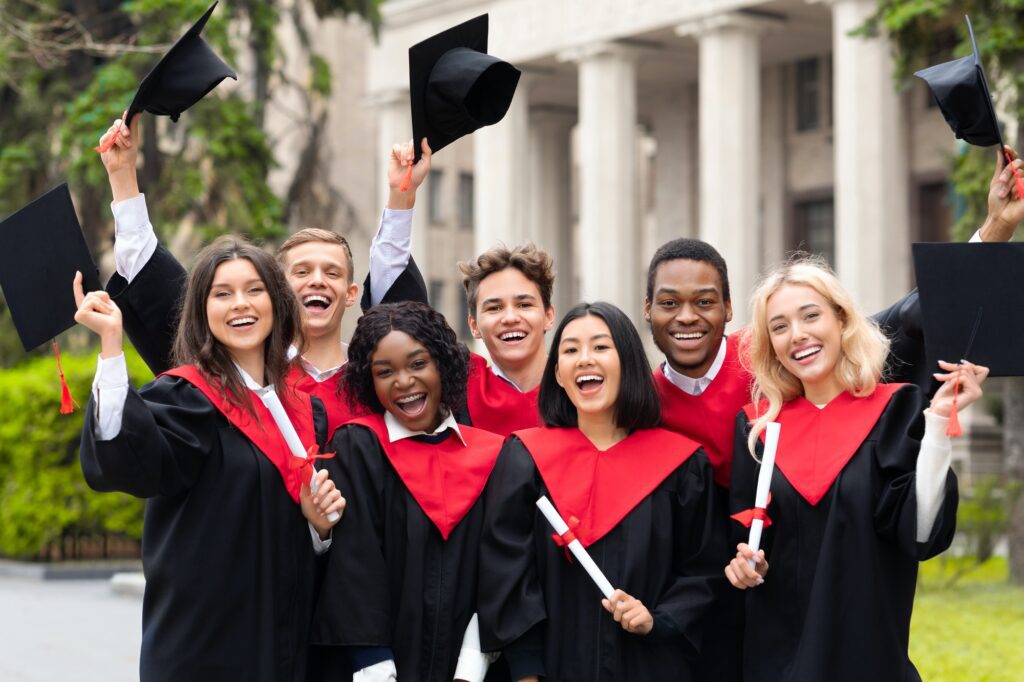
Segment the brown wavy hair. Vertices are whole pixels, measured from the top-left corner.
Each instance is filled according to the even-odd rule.
[[[264,342],[265,378],[281,396],[290,395],[291,389],[284,383],[290,368],[287,349],[293,343],[302,348],[301,319],[297,299],[277,262],[271,255],[240,237],[226,236],[216,240],[201,252],[189,275],[172,352],[173,362],[176,366],[193,364],[229,403],[244,410],[255,418],[252,402],[228,349],[213,336],[207,317],[206,307],[216,271],[222,263],[243,258],[252,264],[266,288],[272,304],[273,319],[270,333]]]
[[[466,294],[470,314],[475,318],[477,314],[477,296],[480,283],[488,276],[511,267],[518,270],[538,287],[545,311],[550,308],[555,275],[553,268],[553,260],[549,254],[532,243],[526,243],[510,249],[504,246],[499,246],[485,251],[472,261],[460,262],[458,266],[463,275],[463,284]]]

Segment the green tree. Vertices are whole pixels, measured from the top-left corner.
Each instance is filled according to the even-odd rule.
[[[992,92],[1010,115],[1010,137],[1019,145],[1024,142],[1024,20],[1024,2],[1017,0],[992,1],[988,0],[879,0],[877,12],[860,30],[868,34],[883,32],[889,36],[895,49],[897,79],[906,80],[915,70],[951,56],[936,53],[936,46],[947,42],[954,45],[954,56],[971,54],[971,46],[963,16],[970,15]],[[1004,465],[1005,478],[1011,488],[1018,487],[1024,479],[1024,378],[1012,378],[1003,383]],[[953,183],[965,204],[965,210],[958,225],[978,225],[985,212],[985,184],[990,172],[992,151],[973,149],[955,160],[952,171]],[[1016,495],[1009,514],[1010,577],[1015,583],[1024,584],[1024,496]]]

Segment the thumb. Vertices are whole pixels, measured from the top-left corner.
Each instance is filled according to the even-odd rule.
[[[80,307],[84,299],[84,294],[82,280],[83,282],[83,277],[81,271],[76,271],[75,277],[73,283],[73,290],[76,307]]]

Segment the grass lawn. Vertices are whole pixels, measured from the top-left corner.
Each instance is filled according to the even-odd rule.
[[[939,557],[922,565],[911,626],[910,655],[925,682],[1019,682],[1024,679],[1024,588],[1007,585],[1007,565],[1005,559],[995,558],[961,578],[953,588],[942,586],[958,566],[957,559]]]

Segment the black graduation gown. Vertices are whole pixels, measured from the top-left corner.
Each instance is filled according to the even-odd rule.
[[[364,425],[349,424],[336,431],[328,449],[339,454],[323,464],[348,500],[344,517],[335,528],[313,625],[314,656],[322,660],[326,679],[340,679],[345,655],[338,650],[343,647],[390,647],[393,652],[399,680],[422,682],[452,682],[465,631],[476,608],[477,551],[483,520],[482,496],[478,498],[446,540],[410,492],[382,448],[377,435]],[[499,679],[500,669],[492,668],[487,680]]]
[[[717,509],[711,467],[702,449],[685,460],[610,531],[587,548],[612,584],[643,601],[654,617],[655,627],[646,637],[625,632],[602,606],[600,593],[582,568],[552,541],[552,528],[534,504],[541,495],[550,495],[534,461],[521,440],[513,435],[503,448],[485,492],[486,519],[480,552],[479,612],[483,650],[503,652],[514,678],[538,672],[537,663],[541,662],[546,682],[650,682],[691,680],[690,665],[701,645],[704,617],[724,582],[722,567],[727,556],[725,519]]]
[[[314,589],[314,552],[307,522],[286,489],[279,470],[193,386],[181,378],[163,376],[139,390],[129,390],[120,433],[111,441],[99,441],[94,437],[95,403],[90,398],[81,443],[81,463],[87,484],[97,491],[121,491],[147,499],[142,547],[146,587],[144,598],[140,678],[143,682],[229,680],[278,682],[303,679]],[[327,425],[322,405],[314,399],[314,420],[320,440]]]
[[[954,535],[958,497],[955,474],[948,472],[944,501],[928,541],[916,542],[915,466],[923,430],[923,396],[915,386],[905,386],[896,391],[865,439],[818,502],[812,506],[776,467],[771,480],[771,499],[767,511],[773,525],[765,529],[762,544],[770,567],[764,585],[745,591],[747,609],[743,669],[748,682],[797,682],[825,680],[832,682],[900,682],[921,680],[908,655],[909,630],[919,562],[948,549]],[[737,416],[735,450],[729,503],[734,513],[753,506],[758,466],[745,447],[749,426],[745,412]],[[747,530],[734,522],[735,540],[747,541]]]

